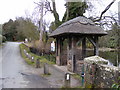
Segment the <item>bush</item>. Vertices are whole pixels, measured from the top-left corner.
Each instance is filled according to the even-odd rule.
[[[4,35],[2,38],[2,42],[5,42],[6,41],[6,37]]]
[[[0,44],[2,44],[2,35],[0,35]]]
[[[39,56],[33,53],[31,53],[29,47],[28,47],[24,44],[20,44],[19,48],[20,46],[20,51],[22,56],[29,65],[35,66],[35,62],[33,63],[26,57],[24,53],[24,48],[27,52],[28,53],[32,56],[33,56],[35,60],[39,59],[41,63],[42,67],[44,63],[52,64],[56,64],[53,62],[51,61],[53,60],[49,61],[46,57],[47,56]]]
[[[112,88],[117,88],[117,90],[120,90],[120,85],[116,84],[114,84],[113,83]]]
[[[6,41],[6,37],[1,35],[0,36],[0,44],[3,44],[1,43]]]

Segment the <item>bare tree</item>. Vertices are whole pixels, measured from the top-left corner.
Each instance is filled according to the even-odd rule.
[[[39,11],[40,18],[38,22],[39,22],[38,25],[39,23],[39,28],[40,36],[40,40],[42,40],[43,28],[43,24],[42,26],[43,22],[43,15],[44,5],[44,1],[42,0],[42,1],[38,3],[34,2],[34,3],[38,5],[39,9],[38,7]]]
[[[94,22],[99,21],[103,18],[102,17],[109,9],[116,0],[113,0],[101,13],[99,19],[95,19]]]
[[[111,12],[109,15],[105,15],[106,12],[109,11],[110,7],[114,4],[116,0],[112,0],[105,8],[103,11],[102,10],[99,16],[96,16],[92,15],[91,17],[89,17],[93,22],[94,20],[95,24],[100,26],[106,29],[110,29],[114,23],[118,23],[118,21],[117,12],[114,13],[114,16]],[[93,3],[89,2],[87,2],[89,5],[89,9],[88,7],[89,10],[87,11],[91,12],[92,10],[93,9],[94,9],[94,13],[93,11],[94,14],[96,9],[97,12],[97,8],[95,8]],[[100,1],[102,6],[102,0],[99,1],[99,2],[97,1],[100,5],[100,3]]]

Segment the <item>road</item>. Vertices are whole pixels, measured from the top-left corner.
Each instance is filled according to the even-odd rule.
[[[0,48],[0,52],[2,52],[2,57],[0,57],[0,76],[1,74],[0,79],[0,88],[47,88],[52,87],[48,81],[43,77],[42,77],[38,74],[39,72],[39,70],[28,65],[26,63],[23,59],[20,54],[19,45],[21,43],[17,42],[7,42],[1,50]]]

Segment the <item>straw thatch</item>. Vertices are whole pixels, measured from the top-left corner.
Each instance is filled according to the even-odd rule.
[[[94,22],[89,19],[85,18],[87,17],[82,17],[81,16],[77,17],[68,21],[64,23],[60,26],[48,36],[53,37],[61,35],[73,34],[88,35],[102,35],[100,36],[108,34],[102,29],[102,28],[95,25]]]

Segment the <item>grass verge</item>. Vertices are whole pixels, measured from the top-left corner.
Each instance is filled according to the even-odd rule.
[[[4,45],[0,44],[0,48],[1,47]]]
[[[50,65],[55,64],[55,63],[47,60],[46,56],[39,56],[33,53],[31,53],[29,47],[28,47],[22,43],[22,44],[19,45],[20,49],[21,55],[24,59],[29,65],[35,66],[35,63],[38,58],[40,61],[40,66],[43,66],[45,64],[43,63],[48,63]],[[32,61],[28,58],[26,56],[24,53],[24,48],[28,54],[34,57],[34,62],[30,62]]]
[[[4,45],[4,43],[0,43],[0,47],[3,47]]]
[[[74,78],[79,80],[80,82],[82,80],[81,76],[78,74],[72,74],[72,75]]]
[[[50,73],[46,74],[43,74],[40,76],[44,77],[48,77],[52,74]]]

